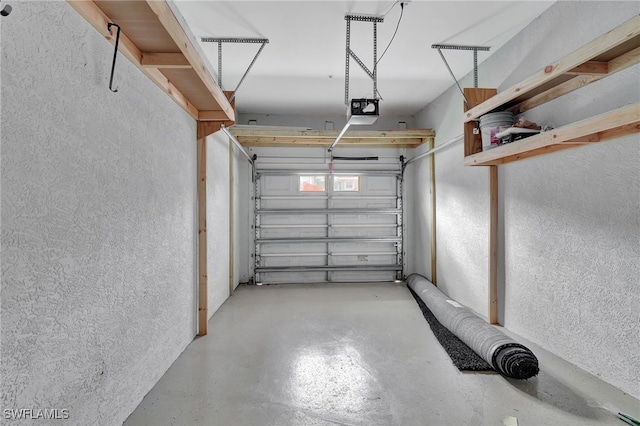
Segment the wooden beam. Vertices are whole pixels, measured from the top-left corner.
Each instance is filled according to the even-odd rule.
[[[125,34],[121,32],[119,42],[119,51],[135,65],[173,100],[191,116],[196,120],[198,116],[198,111],[189,101],[159,70],[152,68],[146,68],[142,66],[142,53],[132,41]],[[115,31],[112,35],[107,29],[107,24],[112,21],[97,7],[93,1],[83,0],[79,1],[73,0],[67,0],[70,5],[102,35],[111,43],[115,45]]]
[[[555,86],[518,104],[508,109],[508,111],[518,114],[525,112],[552,100],[585,86],[604,77],[604,75],[580,75],[582,76],[577,76],[565,82]]]
[[[608,67],[608,62],[589,61],[575,67],[567,72],[567,74],[574,75],[583,75],[585,74],[590,75],[594,74],[598,75],[603,74],[605,75],[609,72]]]
[[[479,127],[476,122],[466,122],[464,125],[464,155],[466,156],[477,153],[482,151],[482,142]],[[497,89],[491,88],[464,88],[463,92],[471,108],[472,108],[489,99],[497,94]],[[469,108],[466,104],[462,104],[466,112]]]
[[[197,164],[198,228],[198,336],[202,336],[207,335],[208,319],[208,302],[207,245],[207,193],[206,189],[207,181],[207,167],[206,138],[197,138]]]
[[[226,128],[231,126],[236,122],[230,121],[223,122],[217,121],[198,121],[197,133],[199,138],[208,136],[219,131],[223,124]]]
[[[626,43],[633,43],[635,46],[629,46],[629,50],[639,47],[636,43],[640,42],[640,14],[635,16],[617,27],[580,48],[556,62],[551,64],[528,78],[495,96],[489,101],[475,107],[465,113],[465,122],[474,120],[487,113],[500,108],[516,99],[524,96],[565,74],[572,69],[601,55],[609,53]],[[621,52],[622,56],[630,52]],[[608,74],[612,73],[610,65]]]
[[[435,153],[433,153],[429,156],[430,174],[430,198],[431,234],[431,282],[437,287],[437,257],[436,234],[437,230],[436,223],[436,190],[435,157]],[[434,149],[435,145],[433,137],[429,142],[429,150]]]
[[[207,120],[214,117],[212,116],[218,116],[218,111],[199,111],[199,118],[201,115],[202,119],[198,121],[198,138],[203,138],[220,130],[221,126],[223,125],[228,128],[236,123],[233,121],[225,121],[215,120],[211,121]],[[224,91],[225,96],[228,98],[234,93],[231,91]],[[235,98],[231,103],[232,109],[233,107],[235,111]]]
[[[580,121],[508,144],[469,156],[464,159],[464,165],[497,165],[545,154],[577,146],[575,143],[567,144],[563,142],[597,142],[616,138],[631,134],[640,133],[640,104],[633,104],[603,114]]]
[[[488,293],[488,320],[490,324],[498,324],[498,166],[489,166],[490,211],[489,216],[489,236]]]
[[[210,73],[205,63],[196,50],[191,41],[184,31],[171,9],[165,0],[147,0],[147,4],[156,15],[167,31],[179,47],[186,58],[225,114],[228,120],[235,121],[235,112],[227,98]]]
[[[199,111],[199,115],[198,120],[201,121],[229,121],[226,117],[226,113],[223,111]]]
[[[277,129],[261,129],[235,128],[229,130],[237,137],[268,137],[277,138],[316,139],[327,139],[333,141],[337,136],[339,132],[332,130],[299,130]],[[344,139],[381,138],[393,138],[397,139],[406,138],[411,139],[430,138],[435,136],[435,132],[430,129],[412,129],[408,130],[365,131],[347,131],[343,138]]]
[[[608,74],[586,75],[577,76],[570,80],[553,87],[546,91],[532,97],[509,109],[508,110],[517,114],[528,111],[549,101],[564,95],[605,77],[634,65],[640,63],[640,47],[630,51],[611,60],[607,64]]]
[[[141,65],[145,68],[192,68],[191,65],[182,53],[154,53],[144,52],[142,55]]]
[[[624,54],[612,59],[608,63],[608,69],[610,74],[620,71],[636,64],[640,63],[640,46]]]
[[[316,147],[327,147],[331,145],[338,135],[337,131],[299,130],[275,129],[233,129],[231,131],[244,146],[251,147],[276,147],[281,146]],[[431,129],[419,129],[415,130],[379,131],[351,131],[346,133],[341,140],[341,145],[356,145],[360,147],[381,147],[404,148],[414,148],[433,138],[435,134]]]
[[[282,146],[313,147],[329,147],[335,139],[331,140],[325,139],[309,139],[287,138],[255,138],[239,137],[238,139],[243,146],[250,147],[275,147]],[[346,140],[341,138],[340,143],[341,146],[373,147],[408,148],[414,148],[423,143],[422,138],[406,139],[364,138],[360,139],[354,138]]]

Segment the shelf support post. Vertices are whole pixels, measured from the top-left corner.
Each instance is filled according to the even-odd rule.
[[[436,248],[437,250],[436,241],[436,203],[435,158],[435,154],[433,153],[429,156],[430,178],[430,194],[431,226],[431,282],[437,286],[437,267]],[[429,142],[429,150],[433,150],[435,145],[435,139],[431,138]]]
[[[203,336],[207,335],[208,318],[208,287],[207,264],[207,196],[206,192],[207,178],[206,136],[198,135],[197,144],[197,171],[198,219],[198,332],[198,336]]]
[[[489,244],[488,259],[488,320],[492,325],[498,323],[498,225],[498,166],[489,166],[490,211],[489,216],[489,235],[488,240]]]

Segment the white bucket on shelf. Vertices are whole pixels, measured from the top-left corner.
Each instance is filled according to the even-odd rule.
[[[510,112],[498,112],[486,114],[480,117],[480,127],[482,140],[483,152],[491,148],[498,146],[499,140],[495,135],[514,125],[514,114]]]

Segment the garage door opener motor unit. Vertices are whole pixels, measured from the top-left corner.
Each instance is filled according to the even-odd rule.
[[[348,121],[350,124],[363,125],[374,124],[379,115],[379,99],[352,99],[350,102],[350,107],[348,111]]]

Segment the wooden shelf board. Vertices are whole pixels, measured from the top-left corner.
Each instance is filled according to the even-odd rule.
[[[225,121],[235,121],[235,112],[225,95],[215,82],[202,59],[195,50],[191,41],[184,31],[171,11],[165,0],[151,0],[147,1],[131,0],[117,1],[95,0],[67,0],[70,5],[101,34],[111,43],[115,44],[116,32],[114,27],[111,34],[107,29],[107,23],[112,22],[117,24],[121,27],[119,51],[133,63],[171,98],[197,121],[200,111],[223,111],[226,117]],[[164,56],[165,62],[159,61],[157,67],[151,67],[152,61],[144,60],[145,54],[149,59],[154,54],[173,54],[176,60],[180,54],[180,59],[173,63],[165,61],[169,56]],[[183,55],[188,65],[182,60]]]
[[[244,128],[229,128],[231,132],[244,147],[284,147],[288,146],[307,147],[329,147],[335,140],[338,135],[338,131],[299,130],[246,129]],[[340,141],[340,146],[377,147],[408,148],[414,148],[434,138],[435,134],[431,129],[418,129],[416,130],[369,131],[348,131]]]
[[[480,116],[493,111],[511,110],[516,113],[520,113],[593,82],[640,62],[640,15],[636,15],[631,19],[560,60],[547,66],[527,79],[498,94],[489,100],[471,109],[465,113],[465,122],[477,120]],[[608,72],[583,75],[576,75],[571,71],[593,61],[607,63]]]
[[[601,142],[606,140],[618,138],[629,134],[640,133],[640,104],[633,104],[628,106],[618,109],[534,136],[471,155],[465,157],[464,164],[468,166],[477,166],[498,165],[520,160],[586,144]]]
[[[195,71],[190,68],[159,68],[159,71],[183,93],[199,111],[222,110],[217,101],[212,97],[204,83],[200,79]]]
[[[181,53],[180,49],[164,28],[148,5],[145,1],[124,1],[102,0],[95,0],[94,2],[97,7],[116,24],[120,25],[122,33],[125,33],[134,44],[143,52],[164,53]]]

